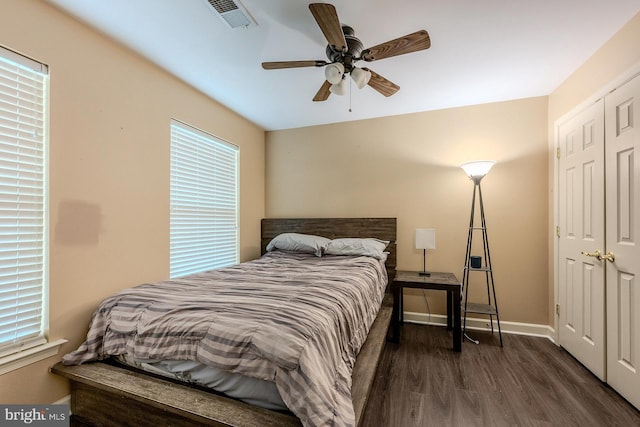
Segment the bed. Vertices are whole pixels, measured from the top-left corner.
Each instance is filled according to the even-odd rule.
[[[362,415],[387,333],[391,315],[390,298],[385,292],[386,276],[391,280],[395,272],[396,218],[351,218],[347,219],[263,219],[261,242],[263,256],[258,260],[206,274],[132,288],[121,293],[108,299],[109,310],[120,310],[107,321],[99,318],[104,309],[97,310],[87,341],[67,359],[65,363],[95,362],[71,366],[56,364],[51,371],[71,379],[71,403],[75,421],[88,424],[139,425],[143,424],[204,425],[357,425]],[[200,362],[274,384],[291,412],[265,409],[140,371],[95,360],[127,352],[135,355],[137,360],[148,360],[196,358]],[[321,257],[278,250],[267,252],[267,244],[283,233],[297,233],[323,236],[329,239],[352,238],[373,238],[389,241],[383,261],[369,257],[330,255]],[[195,333],[174,329],[187,312],[193,324],[202,325],[201,306],[209,304],[206,294],[200,295],[197,310],[168,310],[169,300],[189,299],[188,290],[195,282],[205,282],[215,290],[211,304],[231,312],[231,317],[224,317],[214,310],[215,316],[221,316]],[[254,285],[264,281],[264,287],[246,311],[224,299],[224,294],[240,292],[243,287],[257,295]],[[260,271],[269,269],[275,264],[286,267],[276,282],[262,278]],[[160,288],[176,294],[148,305],[146,300]],[[327,339],[324,332],[343,328],[350,338]],[[340,320],[328,319],[316,305],[325,300],[329,301],[328,312],[335,313]],[[97,331],[106,323],[111,324],[107,335],[118,335],[104,342]],[[235,329],[243,330],[242,339],[227,334],[231,323]],[[150,324],[165,325],[174,313],[170,329],[151,329]],[[239,351],[226,343],[240,341],[246,349]],[[293,300],[303,300],[301,311],[289,304]],[[382,288],[369,296],[359,292],[376,287]],[[353,300],[366,302],[355,307],[342,307]],[[319,276],[316,268],[332,272],[331,277]],[[180,336],[179,342],[165,342],[168,335]],[[372,278],[377,285],[362,285],[357,283]],[[142,304],[125,313],[122,306]],[[283,328],[293,329],[293,335],[285,335]],[[358,270],[345,265],[356,262]],[[297,318],[295,325],[286,318]],[[160,311],[165,317],[154,317]],[[118,403],[122,410],[114,410]]]

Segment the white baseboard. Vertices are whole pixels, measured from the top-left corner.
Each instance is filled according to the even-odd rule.
[[[555,343],[555,331],[551,326],[545,325],[505,321],[501,321],[500,324],[502,333],[525,335],[543,337]],[[445,315],[429,314],[404,311],[404,321],[409,323],[424,324],[440,326],[446,326],[447,320]],[[467,317],[466,322],[466,328],[472,330],[491,330],[490,323],[488,318],[477,318]],[[497,323],[494,318],[494,331],[497,331]]]

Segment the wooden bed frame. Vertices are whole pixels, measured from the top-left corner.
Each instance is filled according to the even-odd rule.
[[[74,366],[66,366],[59,362],[51,368],[51,372],[69,378],[71,386],[71,425],[155,426],[187,426],[204,425],[244,427],[265,426],[284,427],[301,425],[299,419],[292,414],[263,409],[216,393],[104,362],[98,362]],[[395,275],[396,265],[396,218],[314,218],[310,219],[262,219],[261,249],[263,253],[269,241],[281,232],[291,232],[321,235],[329,238],[350,237],[374,237],[391,242],[388,248],[389,254],[386,264],[390,283]],[[356,361],[352,377],[352,397],[357,423],[360,424],[388,333],[392,310],[392,304],[389,284],[383,304]]]

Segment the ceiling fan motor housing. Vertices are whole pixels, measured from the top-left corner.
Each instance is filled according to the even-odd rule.
[[[329,43],[326,48],[326,55],[331,62],[337,62],[342,63],[345,67],[345,73],[348,73],[352,70],[354,62],[360,59],[360,55],[364,47],[363,43],[355,36],[353,28],[347,25],[342,25],[342,30],[347,44],[347,48],[346,52],[339,51],[333,48]]]

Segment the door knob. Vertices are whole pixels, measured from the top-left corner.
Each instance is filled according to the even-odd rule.
[[[591,257],[595,257],[598,260],[602,260],[603,256],[601,252],[602,251],[597,250],[594,252],[588,252],[582,251],[581,254],[587,256]]]
[[[604,259],[613,263],[615,260],[615,255],[610,251],[608,251],[605,255],[601,255],[601,259]]]

